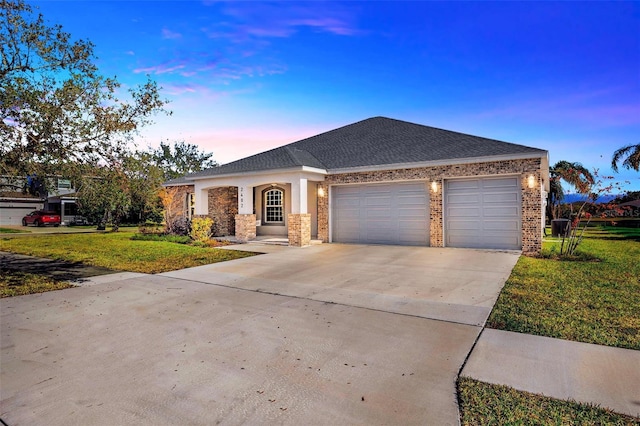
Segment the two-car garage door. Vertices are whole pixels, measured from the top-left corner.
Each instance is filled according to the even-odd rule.
[[[425,246],[429,244],[429,215],[427,186],[425,182],[402,182],[400,183],[370,184],[337,186],[332,188],[332,233],[334,242],[373,244],[419,245]]]
[[[445,184],[444,220],[445,246],[450,247],[484,248],[521,250],[521,207],[519,177],[502,177],[500,178],[487,178],[447,180]]]
[[[358,184],[332,187],[332,241],[337,242],[371,244],[429,245],[429,194],[427,181],[374,184]],[[444,229],[445,247],[459,247],[503,249],[521,249],[521,203],[519,178],[515,176],[444,180]]]

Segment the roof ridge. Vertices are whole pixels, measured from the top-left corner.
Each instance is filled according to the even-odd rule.
[[[308,157],[310,157],[326,168],[323,162],[318,159],[317,157],[307,150],[296,147],[295,143],[288,144],[281,147],[286,151],[296,164],[301,166],[305,166],[307,162],[298,155],[296,151],[303,153]]]

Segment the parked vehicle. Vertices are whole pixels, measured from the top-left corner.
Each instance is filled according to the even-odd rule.
[[[69,221],[69,225],[90,225],[90,223],[87,218],[86,218],[82,216],[73,216]]]
[[[61,219],[60,215],[52,211],[37,210],[39,211],[34,211],[23,217],[22,222],[22,226],[27,226],[30,224],[37,226],[53,225],[54,227],[58,227],[61,223]]]

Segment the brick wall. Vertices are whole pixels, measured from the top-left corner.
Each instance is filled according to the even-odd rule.
[[[189,193],[194,193],[194,185],[182,185],[180,186],[174,186],[166,188],[169,191],[175,191],[173,202],[173,206],[171,210],[177,218],[178,217],[188,218],[188,214],[186,202],[186,195]]]
[[[245,242],[256,238],[256,214],[237,214],[235,217],[235,235],[237,240],[241,242]]]
[[[541,225],[542,217],[540,185],[540,178],[541,158],[521,160],[509,160],[490,162],[443,166],[391,170],[328,175],[322,186],[328,195],[327,187],[333,184],[385,182],[415,180],[435,181],[439,187],[437,192],[430,191],[430,245],[436,247],[442,247],[444,243],[443,233],[442,188],[443,180],[448,178],[520,174],[521,178],[522,212],[522,241],[524,253],[537,253],[541,248],[542,229]],[[318,198],[318,238],[325,242],[329,240],[329,215],[328,196]],[[530,190],[527,185],[527,177],[532,174],[536,177],[536,188]]]
[[[235,231],[235,216],[238,212],[238,188],[233,187],[225,187],[213,188],[208,190],[208,216],[213,219],[214,223],[213,228],[213,236],[223,236],[234,235]]]
[[[310,245],[311,235],[311,214],[288,214],[288,238],[290,246],[304,247]]]

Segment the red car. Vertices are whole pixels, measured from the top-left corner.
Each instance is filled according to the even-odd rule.
[[[54,227],[58,227],[61,223],[61,217],[56,213],[52,211],[46,211],[40,210],[32,212],[25,216],[22,220],[22,225],[27,226],[30,224],[37,226],[53,225]]]

